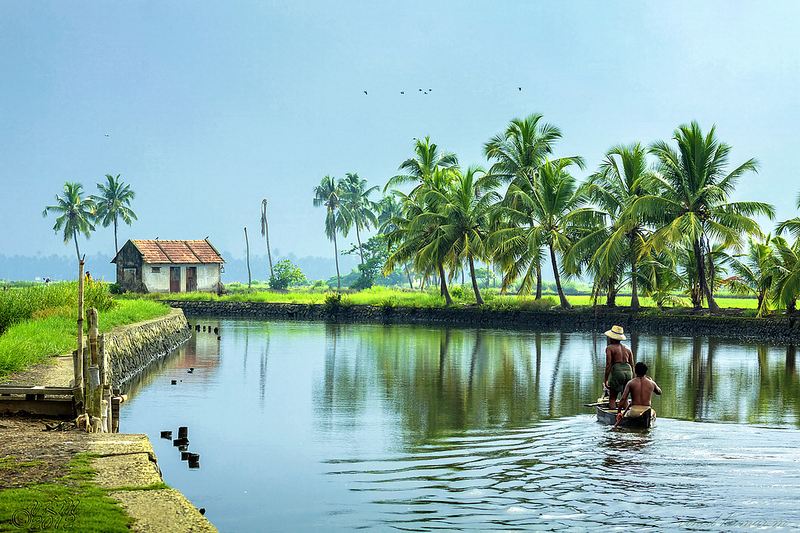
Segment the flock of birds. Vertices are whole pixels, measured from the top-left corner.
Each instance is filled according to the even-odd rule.
[[[420,88],[417,90],[425,95],[426,95],[432,92],[432,88],[428,88],[427,90],[422,90],[424,89]],[[364,95],[368,95],[368,91],[367,90],[363,90]],[[518,91],[520,92],[522,91],[522,87],[517,87]],[[400,95],[405,95],[405,91],[400,91]]]

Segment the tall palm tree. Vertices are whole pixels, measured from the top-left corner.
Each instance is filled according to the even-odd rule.
[[[631,291],[631,308],[637,310],[640,306],[638,295],[638,262],[644,251],[649,232],[645,218],[631,209],[636,200],[643,196],[656,194],[658,186],[657,176],[647,165],[647,151],[639,142],[628,146],[619,145],[612,148],[607,152],[597,172],[591,176],[585,190],[589,197],[605,214],[611,225],[602,225],[575,244],[569,254],[568,262],[575,263],[585,256],[590,270],[594,272],[596,280],[605,280],[609,282],[607,304],[611,307],[626,264],[629,268]]]
[[[270,278],[274,278],[273,264],[271,255],[271,251],[269,237],[268,226],[267,207],[268,203],[266,198],[263,198],[261,205],[261,217],[260,221],[261,225],[261,234],[265,237],[266,249],[268,255],[268,259],[270,272]]]
[[[485,246],[489,227],[489,216],[493,203],[499,199],[499,195],[493,190],[497,184],[496,179],[486,175],[481,167],[469,167],[465,173],[453,169],[454,179],[444,191],[432,189],[429,194],[437,197],[430,203],[438,203],[443,206],[440,211],[432,214],[444,233],[447,244],[455,261],[460,265],[464,260],[468,264],[473,289],[477,304],[481,306],[484,302],[478,286],[474,263],[475,258],[485,259],[487,255]]]
[[[45,207],[42,214],[44,218],[51,212],[58,214],[53,228],[55,232],[63,231],[64,242],[68,243],[70,239],[74,241],[77,258],[80,262],[81,256],[77,238],[80,233],[88,238],[95,227],[93,223],[95,216],[95,206],[91,197],[82,197],[83,189],[81,184],[73,182],[66,182],[63,189],[63,195],[56,195],[56,204]]]
[[[137,216],[130,206],[132,201],[135,197],[135,192],[120,177],[120,173],[115,176],[105,174],[106,182],[96,184],[101,194],[91,197],[96,207],[96,218],[105,228],[113,223],[114,231],[115,255],[119,251],[118,242],[118,223],[120,219],[127,225],[131,225],[133,221],[137,220]]]
[[[513,276],[527,270],[526,278],[530,284],[530,265],[541,257],[541,248],[546,247],[549,253],[561,306],[566,309],[570,307],[562,289],[561,270],[557,255],[565,255],[574,242],[585,236],[590,229],[602,222],[602,214],[592,208],[582,207],[586,200],[585,191],[578,187],[577,181],[568,171],[573,162],[567,159],[544,162],[539,168],[535,180],[521,179],[512,181],[502,205],[497,210],[498,215],[507,221],[506,225],[493,233],[492,240],[500,256],[506,257],[505,266]]]
[[[543,115],[534,113],[522,119],[516,118],[510,122],[503,133],[495,135],[484,146],[484,155],[493,162],[488,174],[505,182],[525,180],[532,184],[536,179],[539,167],[552,156],[555,143],[563,137],[560,128],[542,121]],[[529,292],[533,272],[536,277],[536,299],[541,298],[542,289],[541,264],[544,256],[540,249],[533,248],[536,240],[526,240],[526,245],[518,247],[515,251],[508,250],[510,255],[506,257],[497,256],[498,262],[506,265],[504,271],[513,275],[504,277],[503,290],[525,271],[521,286],[522,292]],[[569,156],[562,159],[573,162],[582,168],[583,160],[578,156]],[[521,256],[526,258],[524,270],[519,270]],[[516,269],[511,266],[516,265]]]
[[[347,173],[341,183],[342,194],[341,205],[344,227],[344,237],[351,227],[355,227],[361,263],[364,266],[364,259],[363,248],[360,233],[362,229],[367,230],[371,227],[377,225],[377,218],[375,214],[378,208],[377,204],[369,197],[378,190],[378,186],[367,187],[367,180],[359,177],[357,173]]]
[[[439,279],[441,296],[445,298],[447,305],[452,304],[452,298],[448,290],[445,266],[453,267],[455,263],[452,247],[441,221],[440,215],[445,208],[446,192],[455,175],[453,168],[438,168],[410,194],[397,193],[402,198],[404,214],[402,218],[395,221],[397,229],[388,235],[389,242],[396,246],[384,265],[384,272],[389,274],[397,265],[411,260],[416,270],[424,275],[436,272]]]
[[[415,156],[404,161],[399,167],[400,174],[396,175],[389,179],[383,191],[387,191],[400,185],[412,183],[417,186],[431,177],[436,169],[454,168],[459,164],[456,154],[440,150],[436,144],[431,142],[430,137],[426,136],[423,140],[415,139],[414,150]]]
[[[797,301],[800,294],[800,237],[792,244],[779,236],[772,239],[776,251],[773,293],[772,295],[773,303],[781,305],[791,314],[797,310]]]
[[[759,214],[774,218],[774,207],[762,202],[731,202],[730,198],[740,177],[757,169],[757,162],[751,158],[728,173],[727,168],[730,146],[717,140],[714,126],[705,136],[696,121],[675,130],[673,139],[677,144],[677,150],[662,140],[654,143],[649,151],[658,158],[660,193],[640,197],[634,204],[634,212],[659,222],[651,241],[656,248],[686,240],[691,245],[701,291],[711,311],[720,309],[713,297],[706,266],[706,253],[713,248],[713,241],[717,241],[725,247],[741,248],[743,235],[757,236],[761,234],[759,226],[751,217]]]
[[[380,233],[387,236],[387,245],[390,253],[393,251],[394,245],[388,236],[398,230],[403,220],[403,205],[397,198],[400,193],[389,194],[383,197],[378,204],[377,228]],[[411,289],[414,289],[413,279],[409,270],[409,262],[404,262],[403,267],[405,272]]]
[[[770,296],[769,292],[773,284],[773,279],[775,272],[775,252],[772,245],[772,237],[768,235],[762,240],[750,239],[748,251],[744,256],[734,257],[730,263],[730,267],[735,276],[722,282],[731,288],[732,292],[740,294],[754,295],[758,298],[757,315],[762,316],[769,311]]]
[[[343,223],[340,211],[340,202],[341,190],[339,185],[333,177],[327,175],[321,179],[320,184],[314,187],[314,194],[313,205],[317,207],[322,206],[326,207],[325,233],[329,240],[333,241],[334,245],[336,269],[337,275],[337,290],[341,292],[341,280],[338,257],[338,252],[337,233],[342,229]]]

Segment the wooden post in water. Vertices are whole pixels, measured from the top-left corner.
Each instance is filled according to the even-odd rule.
[[[77,305],[78,309],[77,326],[77,348],[73,355],[73,369],[74,373],[73,390],[74,399],[76,406],[80,405],[82,411],[84,406],[84,384],[83,361],[83,327],[84,305],[84,258],[79,259],[78,274],[78,300]]]

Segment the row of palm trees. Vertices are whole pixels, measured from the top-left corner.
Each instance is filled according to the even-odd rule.
[[[712,312],[719,308],[714,295],[721,287],[758,297],[761,314],[771,306],[795,310],[800,281],[800,217],[777,225],[777,236],[764,235],[754,217],[774,218],[774,207],[764,202],[731,200],[739,179],[759,168],[754,158],[729,169],[730,146],[717,139],[715,127],[704,133],[696,121],[676,128],[671,141],[658,141],[647,147],[639,143],[614,146],[605,155],[596,171],[581,183],[573,174],[586,166],[581,156],[555,154],[562,132],[537,114],[511,121],[505,130],[484,144],[489,170],[476,166],[462,168],[456,155],[442,150],[428,138],[414,140],[414,155],[399,166],[400,173],[389,179],[380,203],[369,199],[375,191],[353,173],[338,182],[327,175],[315,190],[314,204],[327,206],[326,234],[335,244],[338,231],[345,235],[355,226],[357,232],[374,227],[386,236],[390,254],[384,271],[410,267],[423,279],[434,276],[447,303],[452,303],[447,284],[457,272],[468,268],[477,304],[483,303],[475,274],[475,262],[479,260],[502,270],[502,291],[515,287],[520,294],[542,295],[542,267],[550,262],[561,307],[570,307],[562,288],[562,277],[590,276],[595,298],[603,295],[611,307],[623,287],[631,292],[631,308],[639,309],[641,292],[663,305],[686,293],[697,310],[706,303]],[[795,236],[794,243],[781,236],[786,232]]]
[[[85,195],[82,184],[74,182],[65,183],[62,194],[56,196],[54,205],[46,206],[42,214],[46,217],[50,213],[56,214],[56,221],[53,228],[55,232],[62,232],[65,244],[73,239],[77,258],[81,259],[78,236],[82,234],[88,238],[95,229],[98,223],[104,227],[113,226],[114,234],[115,254],[119,250],[117,233],[120,220],[129,226],[137,217],[130,205],[136,194],[128,184],[123,181],[119,174],[115,176],[107,174],[105,183],[97,183],[98,195]]]

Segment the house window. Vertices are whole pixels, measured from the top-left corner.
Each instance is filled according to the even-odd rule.
[[[152,267],[151,269],[151,273],[160,273],[161,269],[160,267]]]

